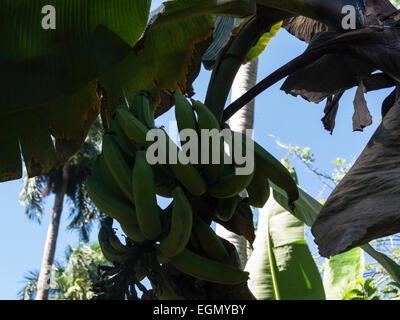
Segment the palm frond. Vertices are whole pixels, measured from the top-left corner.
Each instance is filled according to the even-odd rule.
[[[43,198],[42,196],[43,190],[48,181],[48,177],[44,176],[44,175],[31,178],[29,178],[26,174],[23,178],[23,186],[20,192],[19,197],[19,204],[25,207],[25,212],[28,218],[39,223],[40,225],[43,214]]]

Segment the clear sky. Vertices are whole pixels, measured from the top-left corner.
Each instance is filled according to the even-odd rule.
[[[344,158],[349,160],[356,159],[379,124],[380,112],[382,100],[387,96],[389,90],[383,90],[378,92],[368,93],[366,97],[369,109],[373,118],[373,124],[362,132],[352,132],[352,122],[354,90],[347,92],[342,98],[336,121],[336,127],[332,136],[325,130],[320,120],[323,116],[324,103],[318,104],[309,103],[299,97],[295,98],[279,90],[282,81],[256,98],[255,126],[255,140],[262,145],[276,157],[280,159],[285,155],[286,151],[278,147],[268,134],[273,134],[286,144],[303,147],[310,147],[316,158],[315,166],[324,172],[331,173],[333,169],[332,161],[338,157]],[[0,213],[2,220],[0,227],[0,299],[16,299],[18,291],[21,287],[24,274],[29,270],[38,270],[41,264],[42,254],[54,196],[49,196],[45,202],[45,215],[41,225],[28,220],[24,213],[24,208],[18,204],[18,197],[22,184],[22,180],[0,183],[0,198],[1,202]],[[270,43],[266,51],[260,56],[259,65],[258,80],[262,79],[276,69],[303,52],[307,45],[288,34],[285,30],[281,30],[278,34]],[[65,202],[57,245],[56,259],[62,259],[67,245],[77,246],[79,240],[76,232],[66,230],[68,219],[69,203]],[[322,187],[318,179],[297,161],[292,161],[296,168],[300,185],[316,198]],[[194,84],[196,93],[195,98],[203,101],[211,73],[203,69]],[[173,119],[173,112],[169,112],[156,121],[158,125],[168,125],[168,121]],[[153,2],[152,8],[156,8],[162,1],[157,0]],[[93,231],[92,239],[96,238],[97,230]]]

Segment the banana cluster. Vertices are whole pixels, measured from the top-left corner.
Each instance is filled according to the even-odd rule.
[[[155,127],[153,106],[144,93],[139,92],[135,97],[132,105],[122,104],[117,107],[115,117],[110,121],[109,130],[103,137],[102,152],[96,159],[92,167],[91,174],[87,179],[87,189],[90,197],[97,207],[110,218],[102,224],[99,234],[99,243],[106,258],[112,262],[123,265],[128,261],[133,262],[136,280],[140,281],[147,276],[161,299],[177,299],[179,295],[163,269],[163,264],[168,263],[182,272],[202,280],[229,285],[237,284],[247,281],[248,273],[224,263],[228,257],[228,253],[223,243],[208,223],[204,222],[193,209],[189,199],[196,197],[206,201],[211,199],[215,205],[214,220],[229,221],[233,216],[240,201],[244,201],[255,207],[263,207],[269,196],[269,180],[287,192],[289,201],[293,202],[299,197],[297,187],[290,174],[283,165],[257,143],[252,141],[255,163],[253,171],[245,175],[237,175],[235,170],[237,166],[235,162],[225,163],[225,146],[222,138],[218,141],[217,158],[221,161],[215,161],[215,150],[209,142],[210,149],[206,152],[199,147],[197,160],[194,164],[164,131],[166,144],[166,163],[150,165],[146,157],[146,152],[153,142],[146,140],[148,132]],[[197,133],[200,141],[200,130],[205,129],[220,132],[222,126],[211,111],[201,102],[192,100],[191,104],[181,93],[175,93],[175,114],[179,132],[185,129],[190,129]],[[111,218],[117,220],[128,239],[126,246],[121,243],[113,230]],[[158,205],[157,195],[173,199],[171,205],[163,211]],[[171,162],[168,155],[171,149],[177,153],[180,161]],[[244,146],[251,139],[244,135],[242,139]],[[247,197],[243,198],[239,196],[246,189]],[[242,134],[233,132],[233,139]],[[208,159],[204,159],[204,154],[208,154]],[[181,141],[182,146],[187,142]]]

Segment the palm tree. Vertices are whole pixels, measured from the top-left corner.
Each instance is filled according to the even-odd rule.
[[[231,102],[235,100],[250,89],[256,84],[257,76],[258,58],[257,58],[241,66],[236,76],[232,86]],[[230,119],[229,123],[231,130],[245,133],[247,129],[253,129],[254,119],[254,110],[255,102],[252,100],[234,115]],[[247,261],[247,242],[245,238],[227,230],[222,225],[216,224],[216,233],[221,237],[229,241],[235,246],[239,256],[242,268],[244,268]]]
[[[91,162],[99,153],[99,148],[102,130],[100,121],[96,121],[80,150],[72,157],[60,168],[45,175],[29,179],[25,176],[24,181],[24,186],[20,195],[21,202],[25,205],[27,215],[30,219],[38,221],[40,224],[43,213],[42,201],[49,194],[54,193],[55,197],[50,224],[48,228],[44,249],[41,269],[37,281],[38,285],[36,297],[37,300],[47,300],[49,293],[49,281],[54,259],[61,215],[63,208],[64,200],[66,195],[71,202],[71,210],[70,215],[71,221],[68,227],[70,229],[77,229],[82,240],[87,242],[93,222],[102,214],[89,199],[85,185],[85,179],[89,172],[89,166]]]
[[[63,300],[88,300],[92,298],[93,294],[90,289],[92,285],[97,279],[97,275],[98,265],[108,265],[109,263],[102,254],[100,247],[98,243],[90,244],[82,244],[75,249],[69,246],[67,247],[65,255],[66,264],[55,263],[54,273],[49,290],[49,298]],[[37,293],[37,287],[39,275],[39,271],[29,271],[25,277],[24,282],[24,286],[18,293],[21,300],[34,300]]]

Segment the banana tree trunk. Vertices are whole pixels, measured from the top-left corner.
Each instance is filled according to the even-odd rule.
[[[250,89],[256,84],[257,76],[258,59],[254,59],[241,67],[238,72],[233,83],[232,88],[231,101],[235,100]],[[230,120],[229,124],[232,130],[244,133],[246,133],[246,129],[253,129],[254,119],[254,99],[234,115]],[[227,230],[222,225],[216,224],[216,233],[221,237],[227,240],[235,246],[239,256],[242,268],[243,269],[247,261],[247,241],[245,238]]]
[[[67,186],[68,178],[67,169],[67,165],[64,165],[62,173],[62,179],[61,186],[58,192],[56,193],[54,202],[52,215],[49,227],[48,228],[44,250],[41,268],[38,281],[37,287],[37,291],[36,295],[35,300],[47,300],[49,295],[50,283],[51,271],[54,260],[55,253],[58,234],[61,215],[63,207],[63,204]]]

